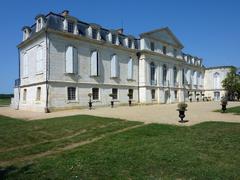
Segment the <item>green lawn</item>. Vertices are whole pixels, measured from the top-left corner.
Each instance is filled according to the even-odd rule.
[[[226,113],[232,113],[238,115],[240,115],[240,106],[235,106],[237,107],[233,107],[229,108],[227,107]],[[222,110],[217,110],[214,112],[222,112]]]
[[[0,98],[0,106],[3,106],[10,105],[11,101],[11,98]]]
[[[240,179],[240,124],[236,123],[210,122],[204,123],[189,127],[181,127],[168,125],[152,124],[144,125],[137,122],[132,122],[115,119],[86,116],[74,116],[27,122],[15,119],[0,117],[0,167],[0,178],[15,179],[106,179],[216,179]],[[35,159],[31,158],[50,151],[55,153]],[[72,147],[80,142],[90,142],[74,148],[64,149],[64,147]],[[92,142],[88,140],[99,138],[100,139]],[[25,161],[20,161],[27,157],[30,157]],[[125,128],[136,127],[129,130]],[[119,132],[124,129],[127,131]]]

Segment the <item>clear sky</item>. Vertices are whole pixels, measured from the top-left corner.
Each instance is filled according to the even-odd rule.
[[[234,65],[240,68],[240,0],[200,0],[196,1],[192,0],[80,0],[70,0],[66,1],[56,0],[43,1],[29,0],[20,1],[16,0],[1,1],[0,10],[1,15],[0,38],[0,63],[0,93],[11,93],[13,90],[14,79],[18,79],[18,53],[16,45],[20,43],[22,39],[22,35],[21,28],[25,25],[32,25],[37,14],[42,13],[46,14],[50,11],[58,13],[65,9],[69,10],[71,15],[75,16],[80,20],[92,23],[96,23],[110,29],[120,28],[123,25],[125,33],[137,36],[141,33],[154,29],[168,26],[182,43],[185,47],[184,52],[203,58],[205,66]]]

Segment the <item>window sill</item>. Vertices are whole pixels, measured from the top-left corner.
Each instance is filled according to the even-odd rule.
[[[93,103],[100,103],[102,101],[100,100],[92,100]]]
[[[41,104],[41,101],[40,100],[36,100],[35,103],[36,104]]]
[[[132,82],[136,80],[132,79],[127,79],[127,81],[131,81]]]
[[[90,75],[91,78],[95,78],[100,76],[99,75]]]
[[[110,79],[119,79],[119,77],[110,77]]]
[[[43,73],[44,72],[40,72],[36,73],[36,75],[42,75]]]
[[[74,103],[79,103],[79,101],[77,100],[67,100],[67,104]]]

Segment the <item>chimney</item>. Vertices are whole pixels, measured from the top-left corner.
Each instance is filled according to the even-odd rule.
[[[67,10],[62,10],[64,11],[60,14],[63,16],[68,16],[69,15],[69,11]]]
[[[115,31],[119,34],[123,34],[124,29],[122,28],[120,28]]]

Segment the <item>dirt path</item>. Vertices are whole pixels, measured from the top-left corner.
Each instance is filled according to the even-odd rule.
[[[142,125],[138,125],[129,127],[112,132],[104,134],[94,138],[87,140],[74,143],[68,145],[64,147],[53,150],[51,150],[36,154],[32,155],[25,156],[20,158],[17,158],[6,161],[0,161],[0,166],[6,167],[7,166],[17,163],[28,161],[32,161],[39,158],[51,155],[53,155],[64,152],[64,151],[71,150],[75,148],[95,142],[109,136],[117,134],[123,132],[133,129],[138,128],[145,125],[146,124],[140,124]]]
[[[147,123],[175,124],[176,125],[192,125],[200,123],[206,121],[217,121],[236,122],[240,122],[240,116],[228,113],[224,114],[215,112],[212,111],[220,108],[220,102],[194,102],[192,103],[188,103],[188,110],[186,113],[186,120],[189,120],[189,122],[182,124],[178,124],[178,119],[177,104],[143,105],[134,106],[130,107],[126,106],[120,106],[115,108],[105,107],[99,107],[93,110],[84,109],[74,110],[70,110],[54,112],[50,113],[30,112],[26,111],[14,110],[8,107],[0,107],[0,114],[2,115],[29,120],[33,120],[50,118],[68,116],[81,114],[98,116],[124,119],[134,121],[139,121]],[[240,106],[240,102],[229,102],[228,107]]]

